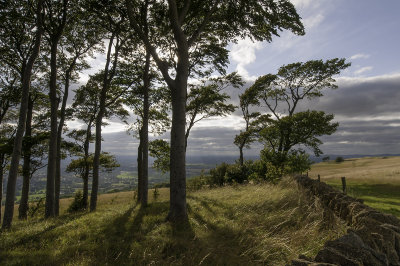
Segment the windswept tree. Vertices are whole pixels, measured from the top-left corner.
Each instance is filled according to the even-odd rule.
[[[253,0],[231,2],[233,1],[192,0],[144,1],[126,0],[126,5],[131,26],[142,41],[146,48],[151,54],[170,90],[172,103],[171,151],[170,158],[170,182],[171,186],[169,220],[173,222],[181,222],[187,220],[186,195],[185,142],[186,124],[186,106],[188,78],[215,71],[224,72],[228,59],[228,43],[245,37],[261,41],[271,41],[273,35],[278,35],[280,30],[287,29],[297,34],[304,34],[304,28],[294,7],[289,1]],[[149,26],[150,31],[146,34],[143,30],[141,18],[144,9],[148,14],[146,22]]]
[[[74,154],[79,158],[71,160],[66,169],[66,172],[70,172],[74,173],[76,177],[84,178],[87,166],[89,165],[89,175],[93,168],[93,154],[91,154],[87,157],[80,157],[84,154],[78,152],[78,153]],[[103,172],[112,172],[112,170],[120,166],[114,156],[108,153],[103,151],[100,156],[100,167]],[[82,198],[80,203],[79,201],[79,210],[87,210],[87,195],[88,185],[85,179],[84,181],[83,188],[83,193]],[[85,190],[86,192],[86,198],[85,195]]]
[[[34,173],[48,165],[44,162],[47,158],[49,132],[47,115],[48,107],[49,107],[48,96],[43,93],[43,83],[41,87],[38,83],[32,86],[29,96],[28,109],[26,123],[26,128],[23,142],[22,151],[23,158],[22,173],[23,180],[22,184],[21,197],[19,207],[19,219],[25,219],[27,218],[30,181]]]
[[[121,86],[125,86],[129,88],[125,103],[133,112],[136,118],[134,123],[129,126],[128,131],[133,133],[134,136],[139,139],[137,160],[138,170],[138,195],[137,200],[143,206],[147,206],[148,197],[147,193],[148,189],[148,153],[149,133],[159,135],[165,132],[169,127],[170,122],[168,113],[169,105],[169,96],[162,83],[160,83],[159,78],[153,64],[151,64],[151,58],[149,53],[139,49],[135,51],[130,60],[120,64],[119,70],[115,82]],[[144,65],[140,64],[144,61]]]
[[[88,11],[87,8],[83,8],[78,4],[70,6],[70,16],[74,18],[66,24],[63,36],[61,38],[59,46],[59,76],[60,82],[63,86],[61,106],[59,110],[59,119],[57,133],[57,153],[56,164],[55,187],[55,215],[59,214],[60,181],[61,179],[61,150],[62,136],[67,116],[67,103],[71,83],[76,83],[79,77],[80,72],[90,67],[87,62],[87,58],[93,56],[93,52],[101,50],[101,40],[103,33],[103,29],[99,26],[98,19],[93,13]]]
[[[8,164],[9,165],[11,157],[13,145],[13,140],[16,132],[15,127],[10,124],[6,123],[5,119],[3,117],[3,122],[0,126],[0,206],[2,206],[3,188],[3,183],[4,175],[6,172]],[[0,210],[0,220],[2,215],[1,211],[1,207]]]
[[[200,82],[200,84],[189,84],[189,92],[187,96],[186,113],[187,111],[185,141],[185,148],[187,148],[187,143],[190,133],[190,131],[196,123],[208,118],[226,116],[232,113],[237,108],[232,104],[226,102],[231,98],[224,90],[229,87],[240,88],[238,87],[243,86],[243,82],[240,76],[235,72],[228,75],[216,78],[205,79]]]
[[[106,102],[107,94],[111,87],[112,81],[115,76],[120,57],[121,50],[124,46],[128,36],[126,25],[127,19],[126,14],[117,1],[90,1],[91,9],[99,18],[99,22],[105,31],[104,39],[108,39],[108,45],[106,49],[106,61],[102,75],[103,79],[100,92],[99,105],[97,112],[95,124],[95,147],[93,169],[93,178],[90,203],[90,211],[96,210],[99,181],[99,173],[102,136],[101,135],[103,119],[106,109]]]
[[[44,21],[45,38],[50,49],[50,67],[49,86],[51,129],[49,144],[46,189],[45,217],[48,218],[56,215],[55,208],[55,184],[56,172],[58,125],[58,105],[59,107],[58,91],[59,87],[57,83],[58,78],[57,75],[59,66],[57,62],[59,53],[58,54],[59,43],[64,32],[66,26],[72,19],[70,16],[70,8],[71,4],[69,0],[61,0],[57,1],[49,0],[44,0],[45,12]]]
[[[258,117],[260,116],[260,112],[252,111],[250,106],[258,104],[258,100],[256,96],[252,90],[247,90],[239,96],[240,103],[240,107],[243,117],[245,121],[245,128],[242,132],[242,129],[239,134],[235,136],[234,143],[239,149],[240,155],[239,159],[239,163],[242,167],[244,164],[244,154],[243,152],[244,148],[250,148],[250,144],[256,140],[254,133],[253,127],[251,127],[252,122]]]
[[[15,136],[9,174],[8,176],[6,202],[2,228],[7,229],[11,226],[13,216],[15,192],[23,137],[25,131],[26,117],[28,106],[28,101],[32,71],[35,62],[39,54],[43,31],[43,0],[39,0],[36,2],[17,0],[19,1],[8,1],[6,5],[2,6],[0,14],[0,20],[1,24],[0,31],[0,53],[4,62],[18,73],[21,81],[21,95],[20,106],[17,130]]]
[[[224,90],[230,87],[238,88],[244,84],[240,76],[235,72],[228,75],[214,78],[204,79],[193,84],[189,84],[190,91],[187,96],[187,102],[186,107],[187,113],[186,122],[185,145],[185,149],[186,151],[189,136],[191,131],[195,124],[205,119],[216,117],[222,117],[231,114],[237,107],[229,103],[230,97]],[[169,171],[171,145],[167,141],[160,139],[151,141],[150,146],[150,154],[155,160],[153,167],[165,173]]]
[[[73,131],[69,133],[69,137],[73,138],[82,148],[77,151],[85,164],[84,170],[81,176],[84,182],[83,199],[86,207],[88,196],[88,184],[90,168],[94,166],[89,163],[90,151],[89,153],[90,143],[94,141],[94,136],[92,130],[95,126],[95,122],[97,117],[100,106],[100,101],[103,82],[103,71],[90,77],[87,83],[75,91],[75,96],[72,108],[74,111],[74,117],[85,124],[85,129],[80,131]],[[112,117],[116,117],[120,119],[125,120],[129,113],[123,108],[124,97],[123,97],[127,90],[118,86],[114,85],[106,94],[105,109],[103,116],[104,119],[109,119]],[[102,120],[102,126],[107,126],[106,122]]]
[[[337,89],[334,76],[351,65],[343,59],[335,58],[327,61],[317,60],[308,61],[304,63],[300,62],[282,66],[276,75],[269,74],[258,78],[254,84],[248,89],[246,93],[253,95],[254,105],[265,106],[268,114],[260,116],[252,123],[253,129],[257,134],[264,147],[261,156],[270,163],[271,170],[278,178],[286,172],[285,167],[292,165],[294,169],[300,171],[307,167],[307,160],[304,148],[311,150],[318,157],[322,152],[319,147],[323,142],[318,138],[323,135],[330,135],[336,131],[338,124],[333,122],[334,116],[320,111],[312,111],[308,110],[297,112],[298,107],[305,101],[323,96],[323,91],[327,89]]]

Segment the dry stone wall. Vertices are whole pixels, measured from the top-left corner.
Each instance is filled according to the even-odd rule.
[[[319,265],[344,265],[348,266],[363,265],[400,265],[400,220],[396,217],[392,215],[382,213],[366,205],[362,202],[334,189],[330,186],[317,180],[313,180],[306,176],[296,176],[295,180],[313,196],[318,197],[324,206],[333,212],[336,216],[345,221],[351,226],[346,235],[332,241],[328,241],[314,259],[301,256],[296,260],[292,261],[292,266]]]

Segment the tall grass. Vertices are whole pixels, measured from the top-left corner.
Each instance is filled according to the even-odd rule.
[[[326,222],[323,208],[316,202],[310,202],[297,185],[289,181],[285,181],[277,185],[241,185],[196,191],[188,194],[188,202],[189,222],[187,226],[176,228],[165,222],[169,207],[168,198],[169,191],[164,188],[159,190],[159,196],[155,199],[150,196],[151,201],[148,207],[141,208],[133,203],[133,194],[128,192],[103,195],[99,198],[98,210],[93,213],[64,214],[58,218],[47,220],[39,219],[15,223],[11,231],[2,232],[0,236],[0,265],[102,265],[106,264],[117,265],[135,264],[176,265],[246,265],[253,264],[284,265],[300,254],[312,257],[327,240],[336,238],[344,233],[346,227],[338,222]]]

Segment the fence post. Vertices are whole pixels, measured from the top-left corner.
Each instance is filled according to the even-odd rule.
[[[342,183],[342,187],[343,193],[346,193],[347,191],[346,185],[346,181],[345,177],[342,177],[341,179]]]
[[[318,182],[320,182],[320,174],[318,174]]]

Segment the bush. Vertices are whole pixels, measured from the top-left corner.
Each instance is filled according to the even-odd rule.
[[[244,181],[248,179],[248,175],[246,166],[240,166],[242,165],[235,163],[237,164],[228,165],[227,170],[225,176],[225,181],[229,183],[243,183]]]
[[[40,213],[44,213],[45,206],[45,202],[44,199],[46,198],[40,198],[37,202],[33,202],[29,204],[28,212],[28,216],[32,218]]]
[[[208,182],[209,185],[212,186],[216,185],[219,186],[223,186],[225,182],[225,177],[229,164],[225,163],[221,163],[221,164],[216,166],[215,168],[210,170],[210,174]]]
[[[324,157],[322,159],[323,162],[328,162],[330,159],[330,157],[328,156]]]
[[[339,163],[344,162],[344,158],[339,156],[339,158],[338,156],[335,160],[336,163]]]
[[[311,166],[312,162],[309,158],[309,155],[302,151],[294,151],[288,155],[285,172],[289,174],[298,174],[303,173],[311,169]]]
[[[67,212],[71,212],[69,213],[81,211],[85,209],[85,203],[83,199],[83,194],[82,190],[77,190],[75,194],[74,199],[70,206],[68,207]]]

